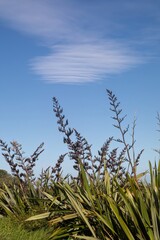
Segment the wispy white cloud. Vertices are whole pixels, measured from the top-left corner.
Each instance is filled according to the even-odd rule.
[[[56,0],[48,0],[44,1],[40,0],[29,0],[25,1],[19,0],[0,0],[0,18],[6,20],[12,27],[29,34],[37,36],[41,41],[45,41],[46,47],[50,48],[50,53],[46,56],[36,56],[31,61],[30,66],[34,72],[42,77],[46,81],[52,83],[58,82],[63,83],[81,83],[97,81],[102,77],[127,70],[143,62],[143,51],[137,51],[141,42],[145,47],[145,38],[149,35],[141,35],[141,32],[147,32],[147,24],[145,21],[155,17],[151,14],[152,10],[157,8],[151,4],[149,0],[144,1],[139,5],[139,9],[136,8],[136,4],[128,0],[117,1],[114,4],[109,1],[104,0],[99,3],[93,0],[91,5],[90,1]],[[155,21],[159,21],[159,16],[157,11],[156,17]],[[156,26],[154,31],[158,32]],[[149,24],[148,29],[151,28]],[[139,33],[139,39],[137,36]]]
[[[63,8],[61,8],[56,2],[56,6],[51,5],[50,1],[34,0],[36,1],[30,0],[25,1],[17,0],[0,0],[0,16],[8,21],[9,24],[14,28],[27,33],[39,36],[43,38],[49,38],[47,37],[56,38],[62,38],[63,35],[68,34],[69,28],[68,30],[66,18],[68,18],[67,15],[63,14]]]
[[[106,75],[108,75],[121,72],[141,62],[143,60],[139,58],[138,59],[135,53],[131,53],[131,50],[123,49],[122,46],[117,47],[116,43],[111,42],[103,43],[87,43],[71,45],[61,45],[53,47],[54,52],[47,56],[35,58],[32,62],[31,66],[36,73],[40,75],[46,80],[51,83],[53,82],[68,83],[79,83],[99,81]]]

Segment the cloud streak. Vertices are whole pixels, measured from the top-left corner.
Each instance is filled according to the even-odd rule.
[[[122,47],[117,48],[117,45],[112,42],[104,43],[86,43],[73,45],[53,46],[54,52],[47,56],[37,58],[33,60],[31,65],[33,70],[38,74],[42,76],[44,80],[50,83],[81,83],[99,81],[107,75],[119,73],[129,68],[138,64],[141,60],[133,53],[129,50],[128,53],[126,49],[122,50]]]
[[[143,11],[143,18],[140,11],[134,12],[136,8],[136,3],[124,0],[121,0],[121,6],[118,0],[116,5],[109,2],[111,1],[102,1],[97,5],[97,1],[93,0],[92,5],[86,2],[69,0],[68,1],[60,0],[45,0],[47,1],[37,0],[34,1],[30,0],[25,1],[17,0],[0,0],[0,17],[15,29],[28,34],[36,36],[38,40],[45,42],[46,47],[50,50],[50,54],[43,56],[36,56],[30,62],[30,66],[34,73],[38,74],[45,81],[51,83],[76,83],[95,82],[109,75],[119,73],[127,70],[139,64],[144,62],[143,51],[136,51],[142,41],[144,48],[144,38],[150,36],[140,36],[141,31],[146,32],[146,25],[144,20],[154,18],[150,12],[151,6],[147,0],[142,4],[148,3],[144,12],[144,5],[140,6]],[[157,12],[155,21],[159,21],[159,16]],[[139,39],[136,37],[138,32]],[[137,23],[141,20],[140,24]],[[134,22],[136,19],[136,25]]]

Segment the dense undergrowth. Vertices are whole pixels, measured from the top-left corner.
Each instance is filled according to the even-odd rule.
[[[19,222],[13,221],[13,219],[8,217],[5,217],[0,219],[0,239],[3,240],[45,240],[49,239],[49,233],[47,230],[41,229],[34,231],[29,231],[22,226]]]
[[[59,131],[63,134],[63,141],[68,147],[68,152],[61,155],[54,166],[42,171],[38,179],[36,178],[33,171],[39,156],[43,151],[43,143],[39,146],[31,156],[27,158],[24,155],[21,145],[14,141],[10,143],[10,146],[0,139],[0,144],[3,156],[10,166],[12,174],[12,184],[5,183],[1,184],[0,195],[0,210],[2,217],[0,222],[0,226],[4,219],[12,219],[12,222],[16,224],[20,223],[21,228],[29,234],[35,234],[41,230],[45,236],[43,239],[65,239],[108,240],[106,239],[121,240],[133,239],[147,240],[151,239],[156,240],[160,240],[160,162],[152,166],[149,161],[149,169],[150,181],[146,182],[143,177],[148,171],[137,174],[137,169],[143,149],[136,156],[135,151],[135,130],[136,122],[134,121],[132,128],[131,144],[126,141],[126,137],[130,130],[129,126],[123,127],[125,118],[117,98],[111,91],[107,90],[107,94],[110,102],[110,109],[113,115],[114,126],[120,133],[120,139],[115,139],[112,137],[108,138],[98,152],[98,156],[93,156],[91,146],[83,136],[75,129],[69,127],[68,119],[66,120],[61,107],[57,99],[53,97],[53,108],[57,121]],[[62,176],[62,164],[65,160],[66,154],[73,163],[73,167],[76,171],[76,176]],[[116,142],[118,147],[111,149],[111,142]],[[31,239],[27,237],[23,239]]]

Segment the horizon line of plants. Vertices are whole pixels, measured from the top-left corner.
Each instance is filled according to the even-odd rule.
[[[57,119],[58,129],[63,135],[63,142],[68,146],[68,152],[61,155],[53,167],[49,167],[41,172],[40,176],[36,178],[34,172],[34,168],[39,156],[44,150],[44,143],[40,144],[31,156],[26,158],[20,144],[15,141],[10,142],[10,146],[0,139],[0,146],[2,150],[2,154],[9,165],[13,176],[10,183],[1,184],[0,193],[0,214],[11,218],[18,223],[21,222],[28,231],[34,231],[43,228],[48,230],[48,239],[66,239],[107,240],[111,239],[116,240],[138,239],[143,240],[160,240],[160,161],[153,166],[149,161],[149,169],[150,181],[146,182],[142,177],[146,175],[147,171],[137,174],[137,170],[143,150],[136,154],[135,149],[135,134],[136,120],[134,120],[131,130],[131,141],[129,144],[126,139],[131,126],[123,127],[126,117],[120,107],[120,103],[114,93],[107,89],[107,93],[114,123],[113,126],[120,132],[120,136],[117,140],[112,136],[107,139],[99,151],[97,156],[93,156],[91,146],[85,138],[74,128],[70,128],[68,121],[63,113],[63,109],[55,97],[53,99],[53,110]],[[73,167],[76,171],[76,176],[68,175],[62,177],[62,165],[67,155],[73,163]],[[119,147],[111,149],[111,145],[114,141]],[[158,124],[160,126],[160,116],[157,114]],[[160,153],[157,149],[156,152]]]

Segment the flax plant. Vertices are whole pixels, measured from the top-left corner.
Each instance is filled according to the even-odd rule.
[[[43,226],[49,228],[51,233],[50,239],[55,239],[72,240],[76,239],[97,240],[160,240],[160,162],[153,167],[149,162],[150,182],[145,182],[142,178],[147,172],[143,172],[137,175],[137,169],[143,149],[139,154],[135,155],[135,131],[136,121],[133,122],[131,144],[127,143],[127,134],[129,131],[129,125],[123,128],[126,115],[122,115],[122,110],[116,96],[109,90],[106,91],[110,102],[110,109],[113,114],[114,126],[120,133],[120,138],[109,137],[98,152],[97,156],[93,156],[91,144],[74,128],[69,127],[69,123],[64,114],[63,109],[56,98],[53,98],[53,110],[57,119],[58,129],[63,135],[63,142],[68,146],[68,152],[60,155],[53,167],[49,167],[42,171],[38,179],[35,179],[33,169],[38,156],[44,151],[41,144],[30,158],[24,158],[21,146],[11,142],[11,148],[1,140],[0,145],[3,151],[3,155],[11,167],[11,170],[17,180],[12,189],[5,185],[3,189],[0,189],[0,206],[7,216],[14,216],[28,226],[34,224],[39,228]],[[76,171],[77,175],[64,177],[62,165],[67,155],[68,157],[67,161],[72,161],[73,167]],[[113,141],[120,145],[115,148],[111,148]]]

